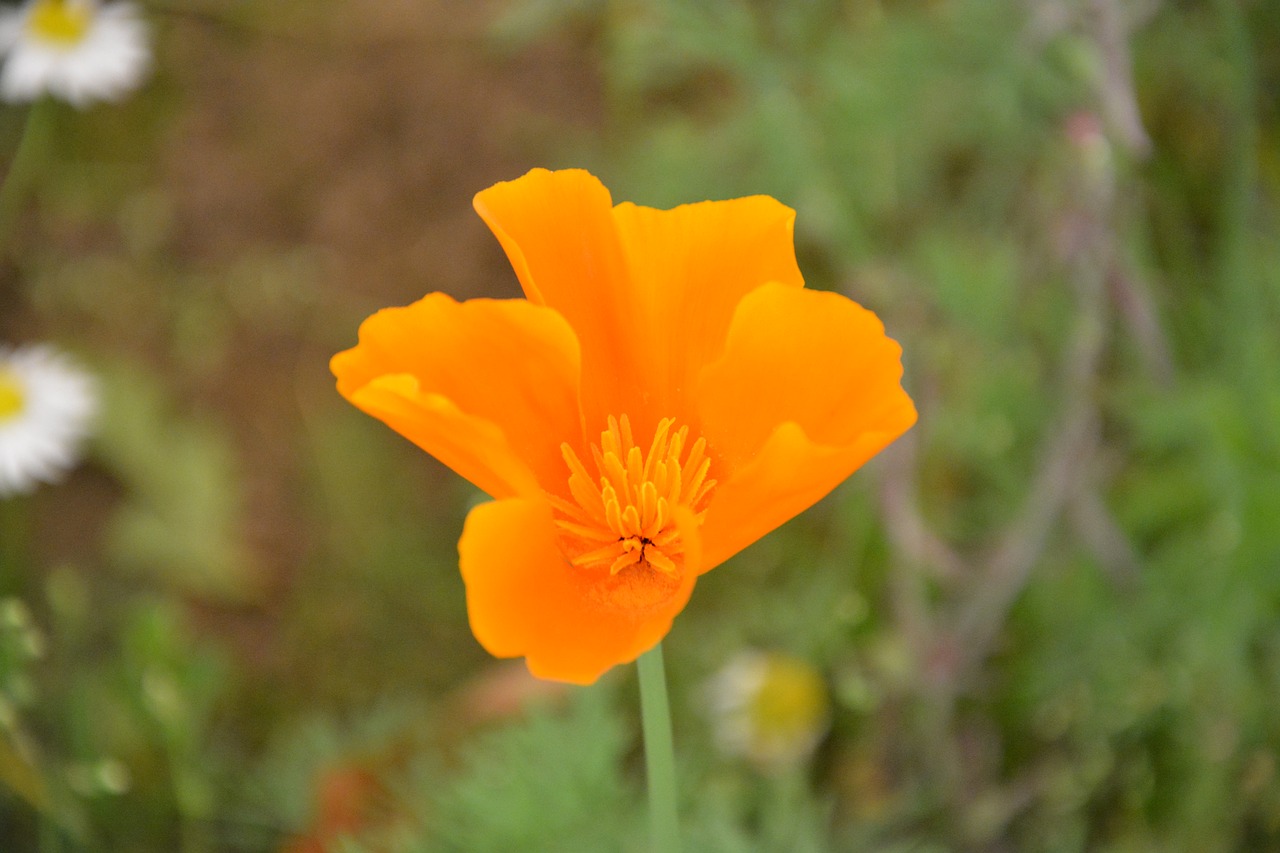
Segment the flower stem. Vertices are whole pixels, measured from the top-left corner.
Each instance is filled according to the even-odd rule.
[[[0,497],[0,598],[25,594],[24,586],[27,577],[26,566],[29,544],[29,517],[27,511],[27,501],[21,496]]]
[[[0,241],[6,240],[31,187],[42,151],[47,148],[47,138],[52,125],[53,109],[52,100],[46,97],[37,101],[30,107],[22,133],[0,187]]]
[[[652,848],[655,853],[680,853],[680,844],[677,807],[677,790],[672,730],[661,643],[637,660],[648,787]]]

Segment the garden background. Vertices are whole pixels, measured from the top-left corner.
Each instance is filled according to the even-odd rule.
[[[0,342],[57,341],[98,377],[103,409],[85,461],[66,481],[0,507],[0,851],[639,851],[647,849],[636,689],[629,666],[584,689],[540,684],[485,654],[469,635],[455,546],[474,488],[336,395],[327,364],[371,311],[441,289],[459,298],[518,295],[514,274],[469,202],[476,191],[535,167],[587,166],[621,199],[657,206],[767,192],[796,209],[799,263],[810,287],[840,290],[878,313],[901,345],[920,424],[825,501],[704,578],[666,641],[689,851],[1259,851],[1280,847],[1280,4],[1264,0],[526,0],[456,3],[439,0],[147,2],[156,56],[153,79],[121,105],[55,109],[27,204],[8,212],[0,265]],[[830,729],[814,754],[768,772],[719,748],[709,679],[747,649],[785,653],[816,669],[829,690]],[[0,110],[0,162],[18,143],[25,107]]]

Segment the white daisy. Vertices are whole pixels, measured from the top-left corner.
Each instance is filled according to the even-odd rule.
[[[713,726],[717,741],[724,752],[745,758],[765,772],[776,772],[805,760],[829,729],[831,711],[829,697],[824,681],[816,669],[806,661],[776,652],[743,651],[737,655],[710,680],[707,692]]]
[[[138,86],[149,69],[151,57],[146,26],[133,3],[92,0],[28,0],[20,8],[0,13],[0,56],[6,57],[0,76],[0,98],[13,102],[34,101],[45,92],[81,108],[94,101],[117,100]]]
[[[92,378],[50,347],[37,345],[14,349],[0,348],[0,498],[31,491],[38,483],[56,481],[77,462],[81,445],[97,409],[97,398]]]

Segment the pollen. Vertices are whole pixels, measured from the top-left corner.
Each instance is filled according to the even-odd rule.
[[[0,365],[0,424],[18,415],[23,411],[25,404],[25,397],[23,385],[15,375]]]
[[[86,0],[38,0],[30,11],[26,24],[28,32],[31,36],[43,42],[64,47],[75,45],[82,41],[87,33],[92,22],[93,8],[92,4]]]
[[[642,572],[674,577],[682,571],[684,550],[674,511],[684,506],[701,522],[709,495],[717,482],[708,477],[712,463],[707,454],[705,439],[699,438],[690,445],[687,425],[674,430],[674,420],[665,417],[658,425],[646,454],[635,442],[628,417],[610,417],[599,444],[591,447],[596,476],[592,475],[567,442],[560,447],[570,473],[568,485],[573,501],[549,495],[556,512],[561,546],[573,567],[608,571],[609,575]]]

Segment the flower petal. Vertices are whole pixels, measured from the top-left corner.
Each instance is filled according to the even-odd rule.
[[[478,505],[468,516],[459,545],[461,571],[466,586],[468,611],[473,635],[492,654],[499,657],[526,657],[529,670],[539,677],[589,685],[613,665],[630,662],[661,640],[692,591],[696,573],[687,571],[677,591],[658,607],[630,609],[602,604],[591,596],[589,588],[583,585],[580,572],[569,565],[557,547],[550,508],[543,500],[516,498]],[[694,541],[686,540],[686,549],[697,549]]]
[[[878,317],[839,294],[768,284],[744,296],[734,315],[722,357],[707,367],[699,377],[697,398],[703,431],[721,466],[717,486],[703,529],[706,571],[817,501],[916,421],[915,407],[901,387],[900,346],[886,336]]]
[[[720,352],[735,306],[743,295],[769,280],[800,288],[803,283],[793,252],[794,211],[765,196],[685,205],[668,211],[625,203],[613,208],[609,191],[593,176],[583,170],[548,171],[537,168],[517,180],[496,185],[476,195],[475,207],[503,246],[529,299],[559,310],[578,334],[583,354],[583,408],[588,429],[625,411],[641,434],[652,431],[660,419],[692,410],[686,398],[700,369]]]
[[[578,348],[572,329],[555,311],[520,300],[473,300],[462,303],[436,292],[407,307],[382,310],[361,324],[359,345],[333,357],[331,368],[338,379],[338,390],[356,406],[382,420],[494,497],[540,493],[539,486],[559,491],[567,481],[559,444],[582,435],[577,396]]]
[[[700,572],[709,571],[814,504],[900,435],[906,428],[861,433],[849,446],[833,447],[815,443],[795,422],[786,422],[778,427],[753,459],[733,472],[727,480],[718,484],[701,529],[703,554]]]
[[[550,171],[536,168],[517,180],[499,183],[475,195],[474,207],[500,241],[529,300],[552,307],[566,318],[576,333],[581,346],[583,371],[581,382],[584,413],[589,429],[601,429],[608,415],[626,412],[625,402],[640,398],[643,392],[642,373],[636,355],[644,329],[635,321],[634,293],[612,217],[612,200],[608,190],[593,176],[582,170]]]
[[[362,411],[382,421],[489,495],[499,497],[534,494],[539,491],[539,485],[533,472],[511,447],[502,431],[490,421],[463,413],[448,397],[423,392],[417,378],[409,374],[395,374],[377,377],[348,395],[348,399]]]
[[[657,417],[679,415],[694,410],[685,396],[692,391],[701,368],[721,353],[736,305],[749,292],[769,281],[796,288],[804,286],[794,253],[794,211],[766,195],[723,201],[709,201],[663,210],[622,203],[613,212],[636,294],[640,322],[653,333],[644,338],[644,361]]]

